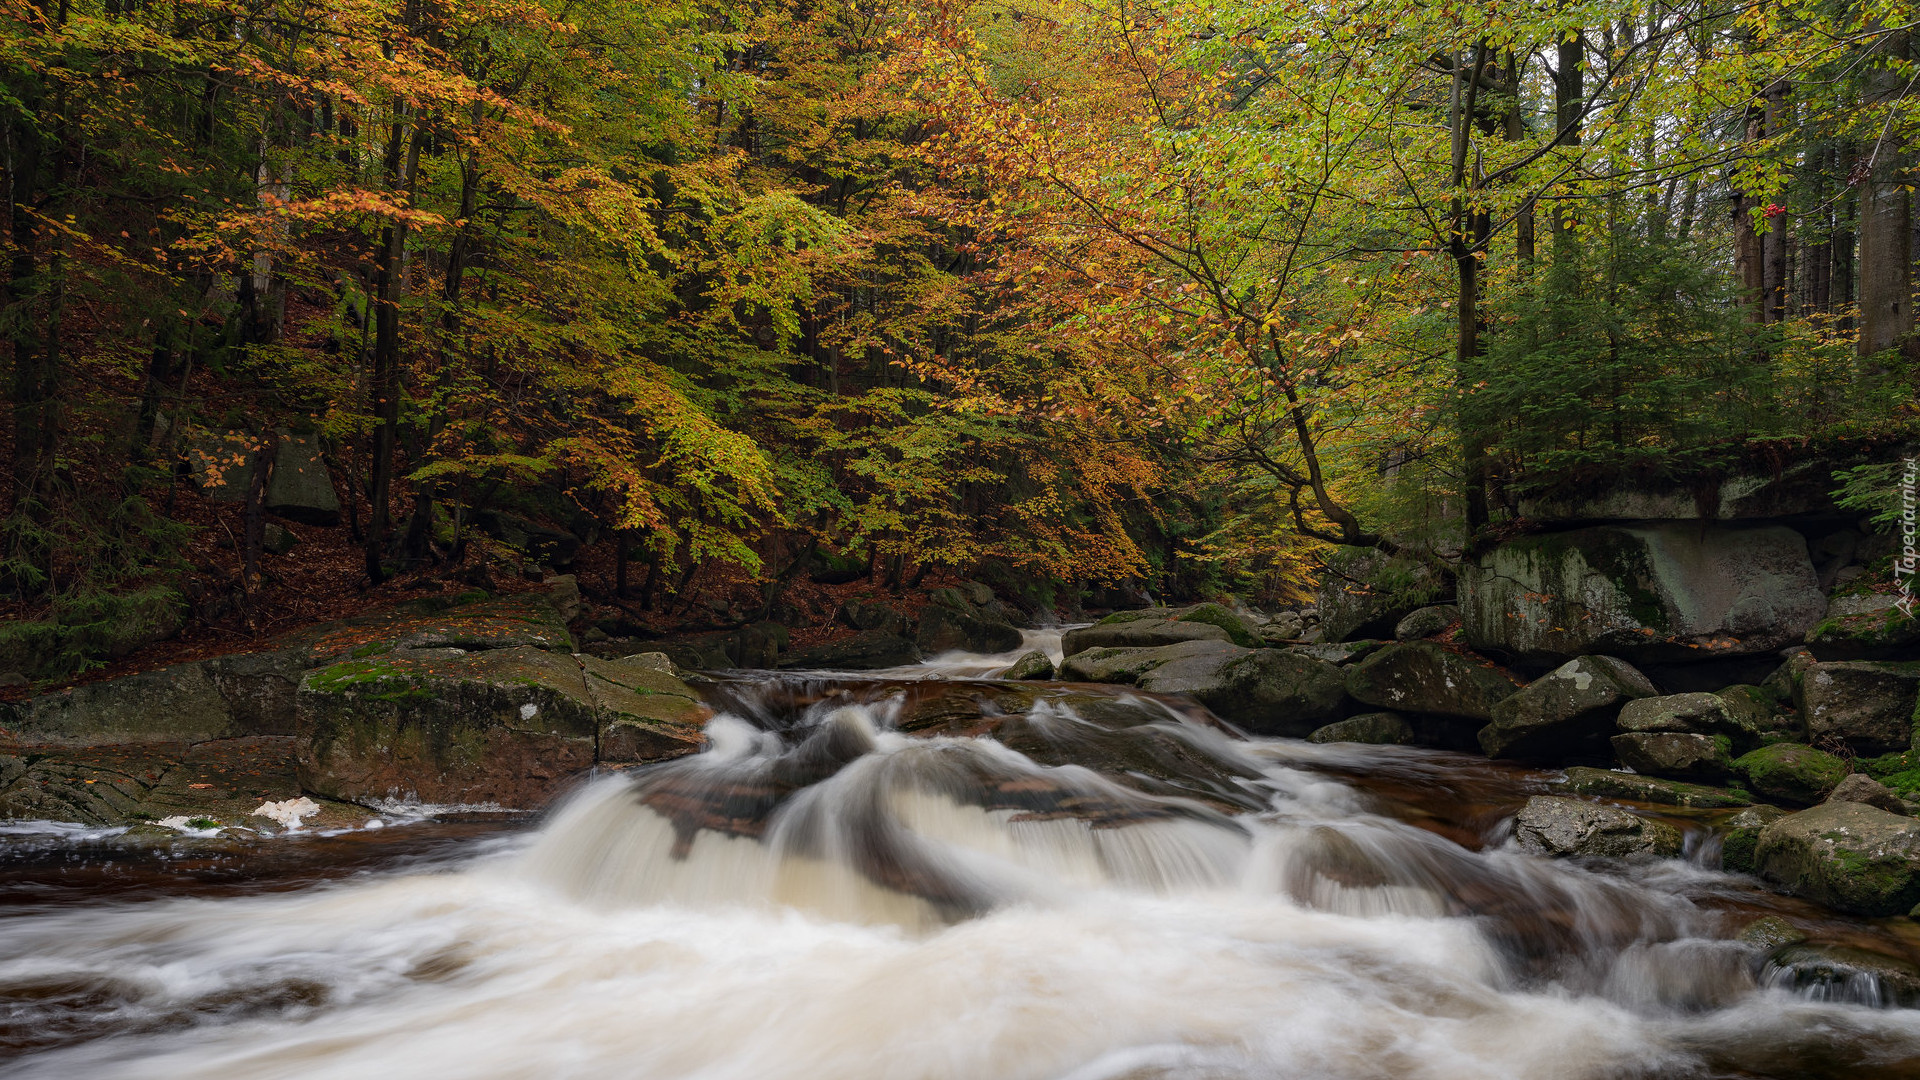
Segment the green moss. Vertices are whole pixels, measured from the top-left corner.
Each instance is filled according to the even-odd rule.
[[[1151,609],[1115,612],[1099,620],[1098,625],[1118,624],[1164,617],[1164,612]]]
[[[1252,633],[1243,620],[1222,605],[1207,603],[1177,616],[1176,621],[1202,623],[1216,626],[1226,631],[1231,642],[1242,647],[1258,648],[1264,643]]]
[[[491,594],[483,589],[474,589],[459,594],[452,598],[452,605],[459,606],[484,602],[491,599]]]
[[[383,642],[374,642],[357,647],[348,654],[352,659],[361,659],[384,654],[391,651],[394,647],[391,643]]]
[[[1767,797],[1807,805],[1821,801],[1848,773],[1848,766],[1838,758],[1805,745],[1778,743],[1751,751],[1732,762],[1734,771],[1746,780],[1753,790]]]
[[[186,824],[192,828],[201,830],[221,828],[223,824],[216,820],[204,817],[195,817],[188,820]]]
[[[368,699],[405,705],[421,703],[435,699],[434,693],[423,686],[412,672],[397,666],[390,661],[366,660],[349,660],[331,666],[308,676],[307,687],[317,692],[334,693],[356,692]]]

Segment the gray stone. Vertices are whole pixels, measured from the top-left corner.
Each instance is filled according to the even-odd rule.
[[[1916,709],[1920,707],[1920,661],[1890,662],[1856,661],[1812,664],[1806,667],[1795,684],[1794,700],[1813,740],[1840,739],[1858,753],[1875,754],[1905,750],[1913,743]]]
[[[1911,1008],[1920,1004],[1920,966],[1909,960],[1857,946],[1802,941],[1782,946],[1770,958],[1761,980],[1770,985],[1788,984],[1803,994],[1818,989],[1822,999],[1856,1000],[1877,1005]]]
[[[1196,640],[1148,649],[1092,649],[1065,658],[1058,676],[1066,681],[1131,683],[1154,693],[1190,695],[1218,716],[1255,734],[1302,736],[1345,713],[1345,682],[1335,666],[1280,650],[1244,649],[1224,641]]]
[[[1639,773],[1670,778],[1713,780],[1725,777],[1732,769],[1727,737],[1671,732],[1630,732],[1614,736],[1610,742],[1619,761]]]
[[[922,610],[914,642],[924,654],[934,654],[956,650],[992,654],[1008,652],[1019,648],[1023,640],[1021,632],[1002,619],[994,620],[970,605],[964,608],[953,605],[931,603]],[[955,596],[963,605],[965,599]]]
[[[1583,856],[1618,857],[1641,855],[1672,857],[1680,853],[1681,839],[1678,829],[1662,823],[1644,819],[1615,808],[1576,799],[1548,796],[1532,796],[1514,819],[1514,838],[1521,851],[1555,857]]]
[[[1832,499],[1832,462],[1801,461],[1777,473],[1737,474],[1704,491],[1678,486],[1654,486],[1624,483],[1608,487],[1520,499],[1518,507],[1520,516],[1542,526],[1635,521],[1731,521],[1831,515],[1837,512]]]
[[[1011,680],[1051,680],[1054,676],[1054,665],[1046,653],[1039,650],[1030,650],[1017,659],[1014,664],[1000,674],[999,678]]]
[[[1394,630],[1394,638],[1402,641],[1417,640],[1439,635],[1460,620],[1459,608],[1451,604],[1422,607],[1415,610],[1399,621]]]
[[[262,531],[262,550],[277,555],[286,555],[300,543],[299,539],[292,531],[274,523],[264,523]]]
[[[1486,720],[1491,718],[1493,706],[1518,691],[1516,683],[1493,667],[1430,642],[1390,644],[1346,669],[1347,692],[1358,702],[1389,710]]]
[[[796,650],[781,656],[780,666],[784,669],[843,670],[872,670],[918,663],[923,657],[914,641],[880,630],[868,630],[843,639]]]
[[[1361,637],[1385,637],[1392,634],[1399,621],[1415,610],[1441,598],[1442,591],[1427,566],[1409,558],[1389,556],[1370,549],[1343,548],[1328,558],[1326,571],[1322,576],[1315,606],[1320,617],[1320,641],[1339,642]]]
[[[1849,775],[1838,784],[1827,797],[1827,802],[1847,802],[1860,803],[1902,816],[1910,816],[1906,804],[1892,790],[1865,774],[1855,773]]]
[[[1796,805],[1809,805],[1821,802],[1849,774],[1846,764],[1838,758],[1808,746],[1782,743],[1760,747],[1734,760],[1732,765],[1734,773],[1744,778],[1752,791],[1767,798]]]
[[[1726,789],[1609,770],[1578,766],[1565,769],[1567,791],[1596,798],[1609,798],[1698,809],[1736,808],[1749,805],[1751,800]]]
[[[1365,640],[1352,642],[1299,644],[1287,646],[1288,651],[1318,660],[1343,666],[1356,662],[1381,647],[1385,643],[1378,641]]]
[[[1920,822],[1859,803],[1829,803],[1781,818],[1763,829],[1755,853],[1759,875],[1798,895],[1848,913],[1873,917],[1905,914],[1920,902]]]
[[[1801,640],[1827,609],[1801,535],[1785,527],[1679,524],[1635,527],[1599,527],[1519,538],[1502,544],[1462,572],[1464,637],[1472,646],[1543,660],[1605,652],[1637,662],[1675,661],[1770,652]]]
[[[961,595],[973,605],[977,607],[992,603],[995,599],[995,593],[991,586],[977,581],[967,581],[961,583],[957,588]]]
[[[1759,804],[1742,809],[1720,822],[1717,828],[1721,841],[1722,868],[1730,872],[1753,873],[1757,868],[1755,854],[1760,834],[1765,827],[1786,816],[1788,811],[1769,805]]]
[[[612,660],[584,656],[576,657],[581,667],[587,694],[596,711],[596,760],[605,763],[639,763],[663,760],[696,752],[704,745],[703,727],[712,714],[663,653],[645,653]]]
[[[248,733],[238,730],[226,701],[200,663],[187,663],[79,686],[9,705],[11,716],[5,726],[19,742],[77,745],[161,742],[197,742]]]
[[[279,437],[264,499],[264,506],[268,513],[299,523],[321,526],[337,526],[341,517],[341,507],[325,462],[319,435],[296,435],[281,433]]]
[[[1685,693],[1681,694],[1638,698],[1624,703],[1617,718],[1617,726],[1622,732],[1716,734],[1731,734],[1743,730],[1733,717],[1727,702],[1717,695],[1708,693]]]
[[[1614,729],[1617,712],[1629,700],[1653,696],[1657,691],[1644,675],[1625,662],[1609,656],[1584,656],[1569,661],[1502,700],[1490,709],[1490,723],[1477,734],[1479,743],[1487,756],[1536,759],[1592,750]]]
[[[1316,729],[1307,736],[1307,741],[1314,743],[1334,743],[1341,742],[1380,745],[1407,745],[1414,741],[1414,732],[1404,717],[1391,712],[1375,712],[1356,716]]]
[[[1770,951],[1807,940],[1807,934],[1778,916],[1765,916],[1748,923],[1736,936],[1736,940],[1759,949]]]
[[[1221,604],[1207,603],[1172,611],[1172,618],[1178,623],[1201,623],[1213,625],[1226,631],[1229,640],[1236,645],[1247,648],[1259,648],[1265,643],[1254,628],[1235,612]]]
[[[210,501],[228,503],[240,503],[246,500],[251,482],[253,456],[263,444],[263,438],[236,431],[220,433],[199,431],[189,435],[186,441],[186,456],[191,478]]]
[[[1153,648],[1189,641],[1207,641],[1230,642],[1229,634],[1224,628],[1204,622],[1178,621],[1164,614],[1164,609],[1147,609],[1140,612],[1126,612],[1090,626],[1067,631],[1062,638],[1062,653],[1069,656],[1094,648]]]
[[[1836,597],[1832,600],[1824,618],[1803,639],[1816,656],[1824,660],[1895,659],[1920,655],[1920,621],[1900,609],[1896,594],[1868,594]]]

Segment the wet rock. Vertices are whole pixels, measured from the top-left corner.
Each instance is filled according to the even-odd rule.
[[[1770,951],[1807,940],[1807,934],[1778,916],[1765,916],[1748,923],[1736,936],[1736,940],[1751,946]]]
[[[1060,666],[1060,679],[1071,681],[1131,683],[1153,693],[1191,695],[1221,718],[1257,734],[1301,736],[1345,713],[1345,680],[1334,666],[1286,651],[1240,648],[1222,640],[1197,640],[1149,649],[1093,649],[1067,657]]]
[[[1379,641],[1365,640],[1352,642],[1301,644],[1288,646],[1288,651],[1317,660],[1343,666],[1359,661],[1387,643]]]
[[[1766,653],[1799,641],[1827,610],[1802,535],[1786,527],[1672,523],[1632,527],[1603,526],[1520,538],[1502,544],[1462,571],[1462,607],[1465,639],[1474,646],[1542,660],[1605,652],[1634,661],[1692,661],[1705,657]]]
[[[267,512],[297,523],[328,527],[340,524],[341,508],[324,457],[320,436],[312,434],[296,435],[283,432],[278,435],[273,464],[264,495],[264,507]]]
[[[308,673],[295,696],[302,736],[297,764],[304,789],[344,801],[368,803],[390,798],[435,803],[538,807],[552,797],[569,778],[593,766],[600,721],[595,700],[575,658],[525,646],[468,653],[448,649],[344,661]]]
[[[1663,732],[1631,732],[1613,736],[1611,744],[1619,762],[1636,772],[1655,776],[1688,779],[1713,780],[1724,777],[1731,771],[1730,741],[1724,736]]]
[[[1727,789],[1616,771],[1577,766],[1565,770],[1567,790],[1581,795],[1702,809],[1743,807],[1751,803],[1751,799]]]
[[[1915,1007],[1920,1004],[1920,966],[1900,957],[1852,946],[1801,942],[1781,946],[1770,958],[1759,979],[1765,985],[1786,985],[1803,993],[1819,988],[1821,998],[1881,1006]]]
[[[301,793],[294,766],[294,739],[286,736],[223,739],[192,743],[155,743],[103,746],[16,746],[0,756],[0,818],[48,819],[100,826],[134,825],[172,819],[200,819],[218,825],[254,825],[246,820],[263,801],[297,799]],[[368,815],[354,808],[327,802],[320,816],[307,820],[308,827],[350,826],[365,820]],[[173,827],[148,826],[154,841],[176,841],[186,835]]]
[[[906,617],[884,602],[852,599],[845,602],[835,613],[835,622],[858,631],[879,630],[906,637],[909,624]]]
[[[790,638],[787,628],[779,623],[763,621],[751,624],[734,633],[728,647],[729,656],[735,666],[744,669],[769,669],[777,667],[781,652],[787,648]]]
[[[1183,622],[1173,619],[1165,608],[1117,613],[1092,626],[1067,631],[1062,638],[1063,653],[1068,656],[1098,648],[1154,648],[1190,641],[1214,641],[1226,643],[1230,640],[1226,629],[1204,622]]]
[[[1825,617],[1803,639],[1817,657],[1828,661],[1895,659],[1920,654],[1920,620],[1909,616],[1898,607],[1898,596],[1890,594],[1868,594],[1836,597],[1831,601]]]
[[[3,725],[19,742],[82,745],[152,742],[187,742],[218,739],[240,734],[226,701],[200,663],[187,663],[83,685],[0,707]]]
[[[1493,706],[1518,691],[1516,683],[1489,664],[1472,659],[1430,642],[1388,644],[1345,670],[1348,695],[1362,703],[1391,710],[1484,720],[1491,719]]]
[[[1759,804],[1742,809],[1719,823],[1718,829],[1721,839],[1722,868],[1730,872],[1751,873],[1756,872],[1755,852],[1760,835],[1766,826],[1786,816],[1788,811],[1769,805]]]
[[[923,657],[915,642],[880,629],[861,632],[848,638],[796,650],[781,657],[780,666],[784,669],[845,670],[872,670],[918,663]]]
[[[1460,620],[1459,608],[1451,604],[1422,607],[1415,610],[1399,621],[1394,629],[1394,638],[1403,641],[1417,640],[1435,636],[1444,632]]]
[[[915,643],[923,654],[933,654],[956,650],[993,654],[1011,651],[1020,647],[1023,639],[1021,633],[1002,618],[993,618],[971,605],[956,590],[935,590],[950,594],[952,603],[929,603],[921,612]]]
[[[1821,802],[1849,774],[1846,764],[1834,756],[1807,746],[1792,744],[1774,744],[1751,751],[1734,760],[1732,766],[1734,773],[1744,779],[1751,790],[1766,798],[1795,805],[1811,805]]]
[[[663,653],[645,653],[612,660],[585,656],[577,657],[584,675],[585,688],[597,714],[597,760],[604,763],[627,763],[659,761],[696,752],[704,745],[703,727],[712,714]]]
[[[1051,680],[1054,676],[1054,665],[1045,652],[1032,650],[1024,654],[999,676],[1003,679],[1014,680]]]
[[[1314,743],[1331,743],[1342,742],[1381,745],[1408,745],[1414,741],[1414,732],[1405,718],[1392,712],[1375,712],[1356,716],[1316,729],[1307,736],[1307,741]]]
[[[1399,622],[1413,611],[1441,599],[1443,591],[1426,565],[1405,557],[1388,556],[1373,550],[1344,548],[1329,557],[1315,605],[1320,616],[1321,641],[1340,642],[1366,637],[1377,638],[1391,636]]]
[[[1920,661],[1890,662],[1855,661],[1811,664],[1804,669],[1795,684],[1794,701],[1813,739],[1837,738],[1860,753],[1874,754],[1903,750],[1913,743],[1916,704],[1920,704]]]
[[[1618,809],[1576,799],[1548,796],[1532,796],[1514,819],[1514,838],[1521,851],[1555,857],[1581,856],[1618,857],[1647,854],[1662,857],[1678,856],[1681,846],[1680,832],[1672,826],[1638,817]]]
[[[1779,819],[1762,830],[1754,855],[1759,875],[1798,895],[1848,913],[1870,916],[1904,915],[1920,900],[1920,822],[1859,803],[1829,803]]]
[[[1826,798],[1828,803],[1858,803],[1868,805],[1887,812],[1903,816],[1909,816],[1907,805],[1893,791],[1865,774],[1855,773],[1849,775],[1838,784]]]
[[[1206,603],[1172,612],[1174,621],[1182,623],[1201,623],[1218,627],[1226,632],[1229,640],[1236,645],[1247,648],[1259,648],[1265,643],[1251,626],[1236,613],[1222,605],[1214,603]]]
[[[1490,723],[1477,734],[1480,744],[1487,756],[1537,759],[1591,751],[1614,729],[1616,714],[1625,702],[1656,694],[1654,686],[1632,666],[1613,657],[1589,656],[1571,660],[1490,707]]]

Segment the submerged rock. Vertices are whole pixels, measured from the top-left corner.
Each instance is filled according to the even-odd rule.
[[[1613,736],[1611,744],[1620,762],[1636,772],[1655,776],[1710,780],[1726,777],[1731,768],[1729,741],[1725,736],[1660,732],[1633,732]]]
[[[1762,829],[1754,856],[1758,874],[1795,894],[1851,914],[1878,916],[1905,914],[1920,902],[1920,822],[1860,803],[1829,803],[1781,818]]]
[[[1794,685],[1795,702],[1813,739],[1829,737],[1845,741],[1850,748],[1869,755],[1907,749],[1913,742],[1916,707],[1920,705],[1920,661],[1890,662],[1860,662],[1816,663],[1806,667]]]
[[[1615,726],[1615,717],[1622,704],[1636,698],[1653,696],[1657,691],[1645,676],[1628,664],[1613,657],[1589,656],[1572,659],[1496,704],[1490,711],[1491,722],[1477,734],[1480,745],[1488,757],[1547,758],[1581,752],[1592,753]]]
[[[1517,692],[1517,684],[1490,664],[1463,656],[1434,643],[1420,642],[1387,645],[1346,669],[1347,692],[1358,702],[1391,710],[1483,720],[1490,719],[1494,705]]]
[[[1920,965],[1882,952],[1847,945],[1812,943],[1801,941],[1786,944],[1773,953],[1759,978],[1764,985],[1787,985],[1803,993],[1818,988],[1823,998],[1858,1001],[1864,1004],[1912,1008],[1920,1004]]]
[[[1731,765],[1734,773],[1744,779],[1751,790],[1764,797],[1796,805],[1810,805],[1821,802],[1848,774],[1848,766],[1838,758],[1808,746],[1792,744],[1773,744],[1752,751],[1734,760]]]
[[[1534,795],[1514,818],[1514,838],[1521,851],[1555,857],[1582,856],[1620,857],[1643,854],[1670,857],[1680,854],[1681,834],[1671,825],[1644,819],[1618,809],[1576,799]]]
[[[1806,934],[1778,916],[1764,916],[1746,925],[1735,937],[1741,943],[1769,951],[1808,940]]]
[[[1587,767],[1571,767],[1565,770],[1568,790],[1582,795],[1703,809],[1742,807],[1753,801],[1741,794],[1722,788],[1705,786],[1635,774]]]
[[[1307,736],[1308,741],[1314,743],[1331,743],[1342,742],[1381,745],[1406,745],[1414,742],[1414,732],[1404,717],[1392,712],[1374,712],[1356,716],[1316,729]]]

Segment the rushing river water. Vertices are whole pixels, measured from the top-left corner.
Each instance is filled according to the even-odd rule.
[[[1910,950],[1893,924],[1847,923],[1688,861],[1588,866],[1522,856],[1504,844],[1506,816],[1550,777],[1437,751],[1241,739],[1192,706],[1103,688],[989,682],[1012,657],[952,657],[919,668],[854,676],[741,676],[714,686],[710,749],[694,758],[591,780],[539,823],[412,825],[342,836],[274,839],[244,857],[125,855],[94,837],[12,830],[0,917],[0,1073],[44,1078],[698,1078],[702,1080],[1228,1080],[1238,1078],[1920,1077],[1920,1011],[1878,1007],[1872,981],[1796,987],[1733,936],[1756,915],[1779,913],[1831,940]]]

